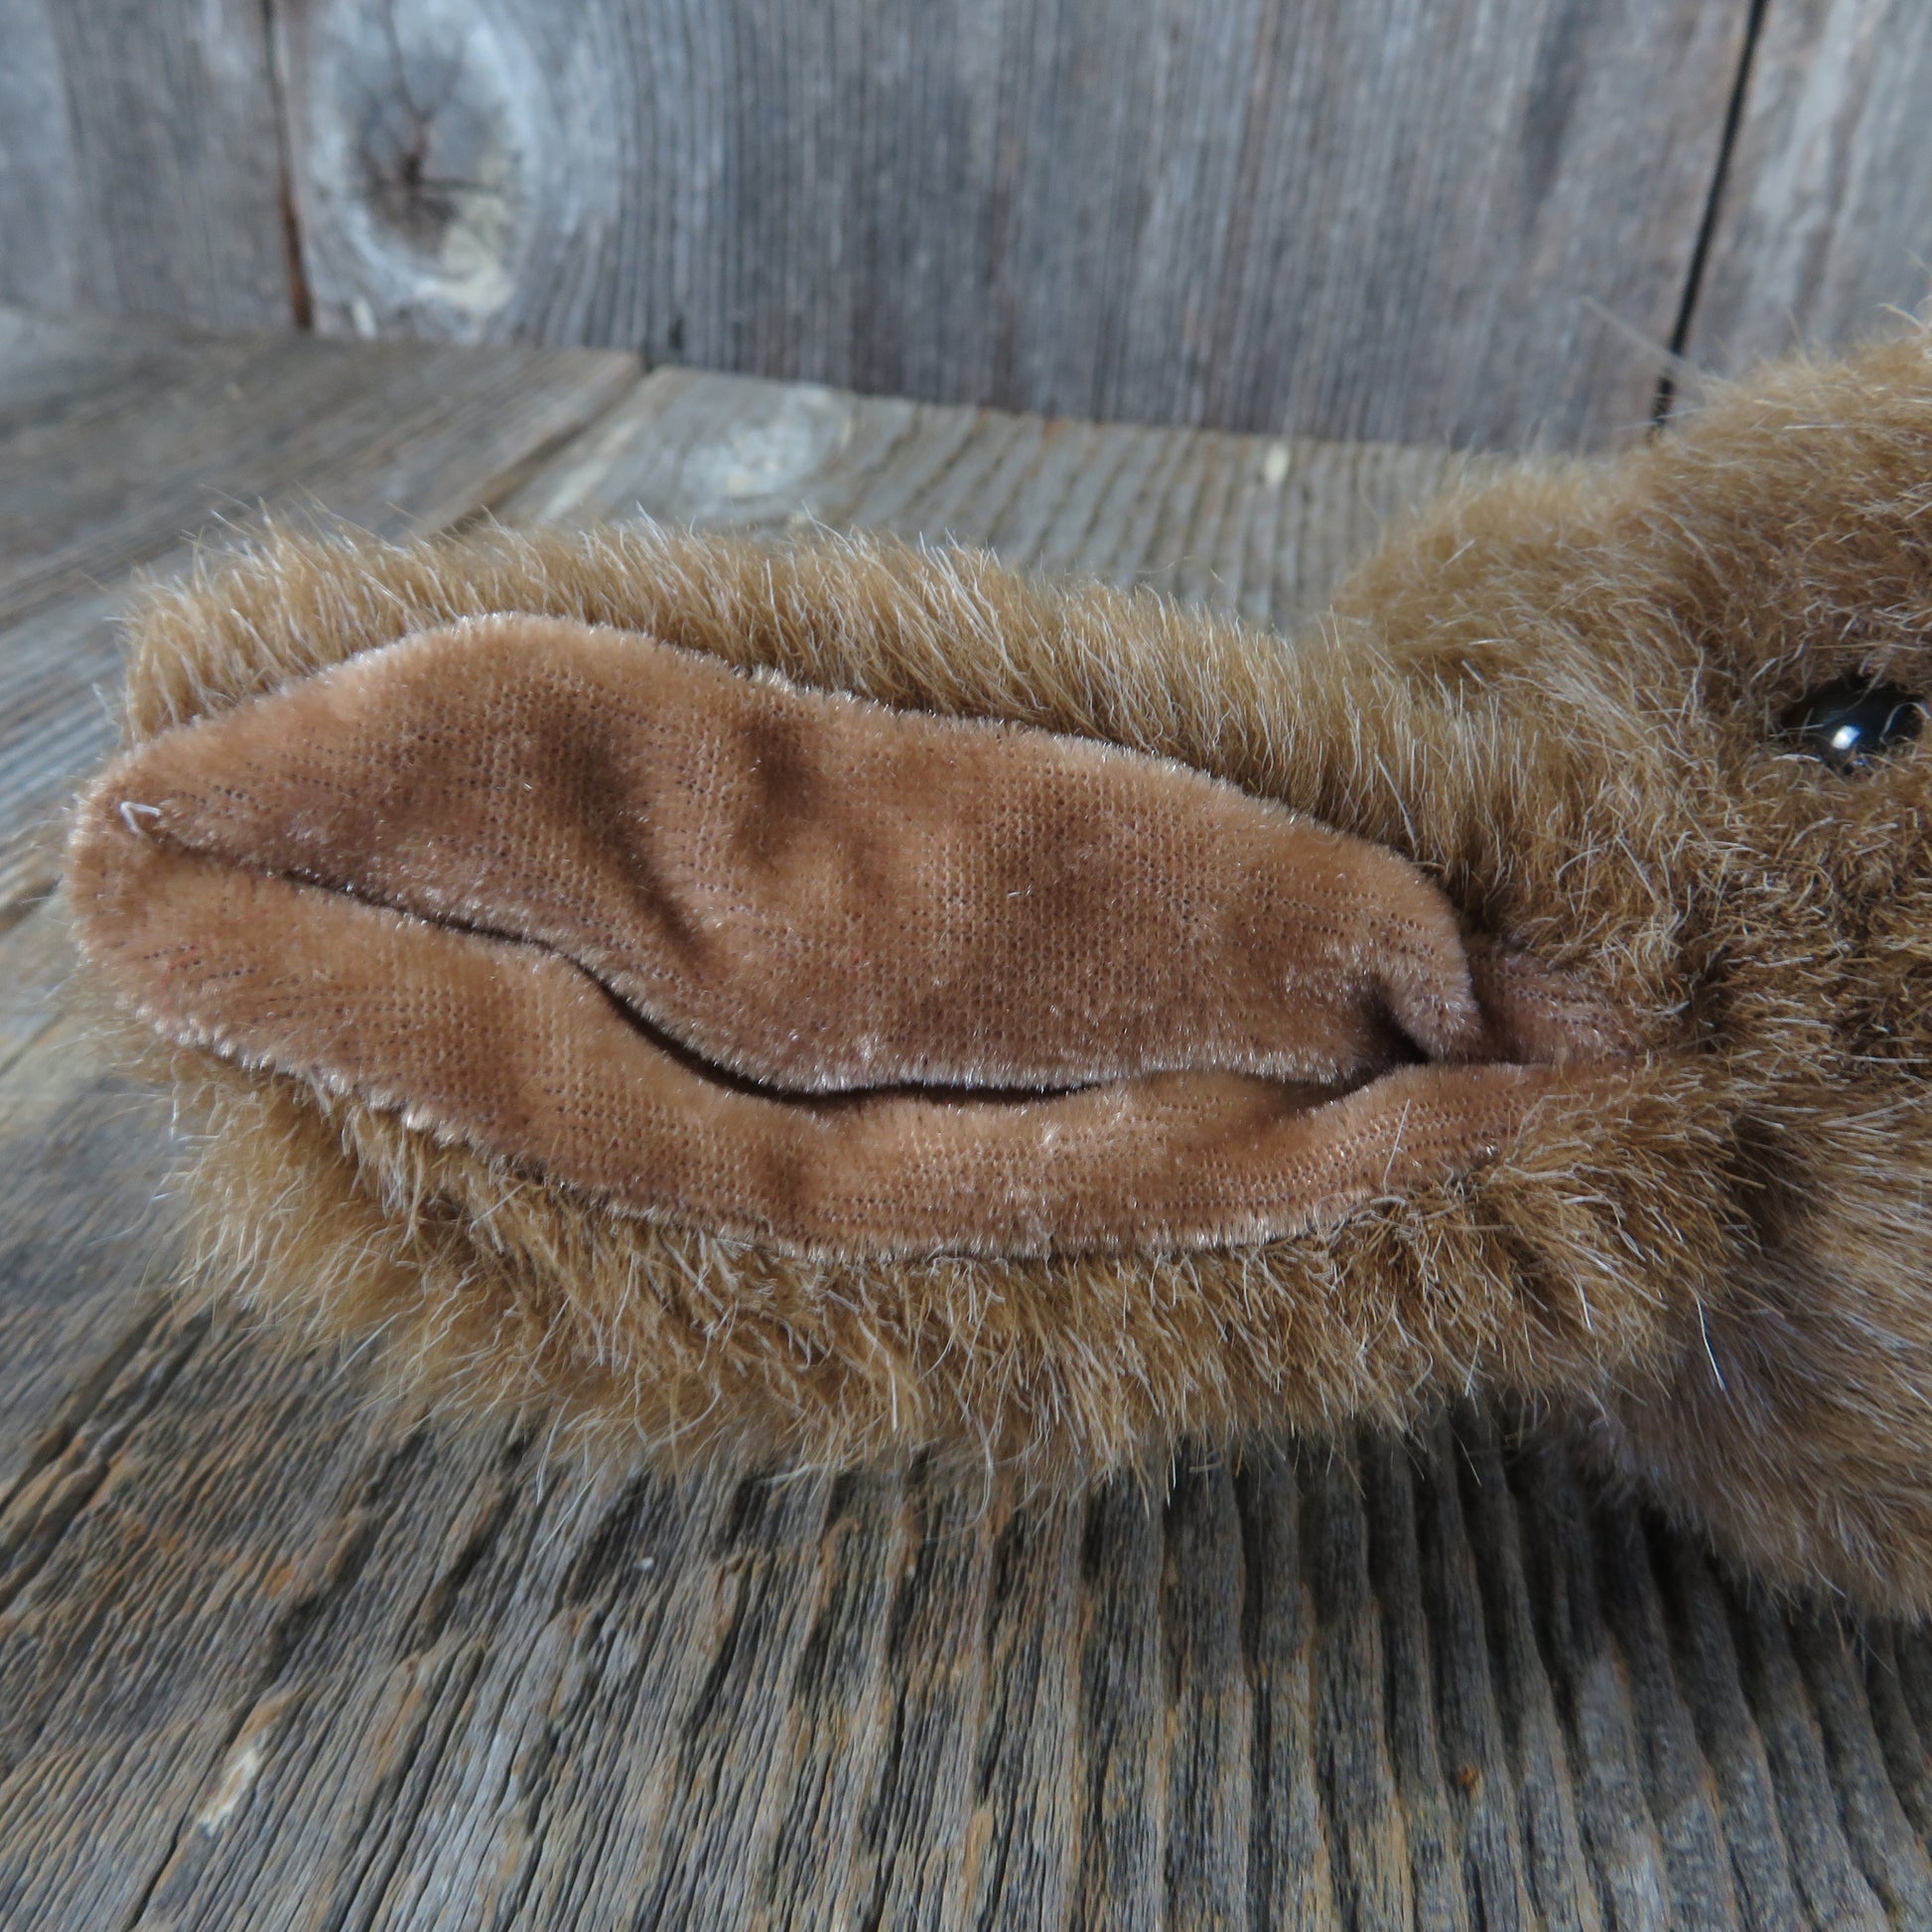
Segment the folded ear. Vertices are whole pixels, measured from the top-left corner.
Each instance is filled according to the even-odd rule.
[[[1478,1053],[1484,1027],[1453,913],[1408,862],[1168,761],[1024,728],[909,714],[754,675],[632,632],[506,615],[413,635],[207,721],[162,733],[103,774],[78,817],[71,874],[84,945],[129,999],[169,1035],[332,1086],[629,1208],[819,1252],[857,1254],[1180,1245],[1263,1237],[1414,1175],[1453,1171],[1497,1145],[1539,1082],[1518,1066],[1404,1067]]]

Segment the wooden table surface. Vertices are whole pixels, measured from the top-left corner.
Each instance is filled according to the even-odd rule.
[[[1591,1496],[1554,1449],[1504,1449],[1479,1416],[1449,1418],[1418,1444],[1280,1445],[1176,1469],[1165,1495],[1124,1485],[993,1511],[911,1467],[787,1480],[555,1462],[538,1419],[465,1426],[380,1402],[363,1361],[289,1352],[236,1319],[179,1308],[165,1105],[121,1081],[61,993],[70,960],[53,881],[62,801],[113,736],[114,607],[132,567],[181,568],[190,534],[258,513],[335,513],[388,530],[629,513],[780,529],[800,518],[992,543],[1012,563],[1131,578],[1286,624],[1453,461],[1442,453],[1043,421],[638,365],[621,353],[193,339],[0,315],[0,1923],[14,1927],[1199,1926],[1659,1927],[1932,1924],[1932,1642],[1908,1629],[1779,1614],[1633,1508]]]

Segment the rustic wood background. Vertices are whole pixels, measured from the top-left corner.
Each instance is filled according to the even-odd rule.
[[[1780,1610],[1725,1582],[1697,1547],[1580,1481],[1558,1446],[1506,1447],[1480,1415],[1450,1416],[1413,1443],[1261,1444],[1239,1464],[1182,1462],[1165,1494],[1122,1485],[991,1510],[913,1466],[778,1481],[725,1469],[686,1477],[548,1458],[541,1418],[469,1427],[376,1400],[365,1362],[282,1349],[233,1316],[178,1308],[165,1101],[127,1083],[62,991],[71,958],[54,879],[61,802],[113,736],[114,610],[130,567],[174,570],[209,515],[330,510],[395,532],[502,517],[592,519],[631,510],[759,529],[801,518],[992,542],[1016,564],[1105,574],[1292,626],[1396,512],[1465,462],[1442,450],[1060,422],[667,368],[609,351],[234,340],[0,315],[0,1926],[70,1932],[814,1927],[836,1932],[1200,1928],[1849,1932],[1932,1926],[1932,1632]]]
[[[230,329],[308,326],[332,334],[619,346],[660,359],[925,398],[1142,422],[1474,445],[1597,446],[1640,432],[1678,368],[1723,370],[1764,350],[1863,334],[1925,296],[1932,245],[1932,11],[1919,0],[0,0],[0,296],[45,311],[85,310]]]
[[[390,531],[629,511],[768,528],[796,517],[992,542],[1013,563],[1137,579],[1286,626],[1467,448],[1599,447],[1638,435],[1701,377],[1793,343],[1862,336],[1924,297],[1932,248],[1932,8],[1917,0],[0,0],[0,1925],[41,1928],[641,1927],[1872,1928],[1932,1926],[1932,1633],[1778,1610],[1636,1510],[1580,1484],[1559,1448],[1510,1449],[1467,1413],[1412,1444],[1265,1445],[1240,1466],[1181,1467],[1166,1496],[1115,1488],[988,1514],[911,1468],[789,1482],[555,1466],[536,1424],[467,1428],[374,1402],[362,1364],[287,1355],[234,1319],[176,1307],[165,1109],[126,1084],[62,994],[71,959],[54,883],[63,802],[113,735],[114,615],[132,568],[179,569],[188,539],[224,518],[331,511]]]

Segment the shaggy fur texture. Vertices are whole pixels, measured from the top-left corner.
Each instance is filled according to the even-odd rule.
[[[1262,1426],[1412,1421],[1426,1404],[1481,1390],[1559,1411],[1617,1468],[1773,1583],[1833,1586],[1887,1609],[1932,1606],[1932,1326],[1926,1266],[1932,1032],[1932,747],[1912,745],[1851,772],[1809,757],[1781,728],[1809,693],[1847,677],[1932,684],[1932,356],[1919,338],[1838,367],[1783,366],[1731,391],[1680,432],[1608,465],[1531,471],[1445,503],[1359,571],[1328,621],[1293,645],[1137,595],[1022,585],[979,555],[817,541],[783,549],[641,530],[481,537],[411,548],[276,540],[153,595],[136,621],[128,729],[134,746],[413,632],[491,613],[538,614],[621,629],[909,711],[1010,721],[1170,759],[1407,860],[1455,907],[1488,1016],[1520,1007],[1519,1039],[1596,1043],[1587,1079],[1556,1078],[1487,1160],[1419,1176],[1300,1232],[1184,1253],[817,1258],[621,1208],[314,1080],[238,1066],[198,1047],[171,1055],[187,1112],[201,1124],[209,1252],[259,1300],[334,1333],[387,1332],[391,1363],[475,1400],[558,1399],[587,1427],[825,1460],[936,1445],[1061,1474],[1157,1460],[1184,1434],[1226,1443]]]

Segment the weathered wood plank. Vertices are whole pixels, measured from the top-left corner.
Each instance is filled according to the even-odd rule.
[[[1345,568],[1375,544],[1387,522],[1486,462],[1428,448],[1076,423],[856,396],[843,390],[662,368],[499,505],[506,520],[583,522],[643,512],[679,522],[779,533],[813,524],[986,544],[1013,566],[1134,582],[1284,627],[1319,608]]]
[[[1162,1527],[1154,1500],[1128,1483],[1114,1483],[1088,1499],[1081,1554],[1083,1607],[1079,1694],[1083,1788],[1080,1792],[1080,1864],[1071,1924],[1085,1932],[1115,1927],[1132,1932],[1161,1925],[1166,1858],[1168,1751],[1161,1635]]]
[[[1304,1573],[1316,1620],[1316,1761],[1336,1889],[1345,1924],[1373,1926],[1413,1923],[1418,1909],[1416,1863],[1391,1748],[1382,1605],[1377,1599],[1369,1571],[1370,1521],[1361,1496],[1359,1464],[1343,1446],[1312,1447],[1302,1468]],[[1428,1887],[1431,1846],[1424,1839],[1422,1879]]]
[[[1672,1539],[1659,1539],[1661,1583],[1673,1646],[1676,1678],[1692,1717],[1722,1806],[1736,1902],[1743,1925],[1766,1928],[1804,1922],[1792,1867],[1792,1850],[1778,1817],[1773,1773],[1757,1718],[1743,1686],[1728,1607],[1718,1579],[1704,1555]]]
[[[179,555],[185,539],[220,516],[333,514],[391,533],[437,527],[483,508],[516,483],[532,461],[570,436],[636,383],[632,358],[608,351],[469,350],[389,344],[369,352],[348,345],[260,337],[213,342],[177,333],[72,325],[0,310],[0,912],[47,887],[67,787],[111,745],[119,653],[112,621],[128,570]]]
[[[99,356],[74,352],[62,325],[17,315],[4,319],[0,357],[8,366],[0,404],[0,620],[14,618],[161,555],[217,517],[307,507],[392,532],[437,527],[491,501],[553,445],[571,435],[635,383],[632,358],[604,351],[545,352],[511,346],[482,350],[395,344],[367,346],[275,337],[207,339],[118,331]]]
[[[156,317],[226,330],[286,326],[298,318],[283,212],[280,145],[263,8],[254,0],[0,0],[0,298],[52,311],[96,310],[124,317]]]
[[[1244,1655],[1254,1713],[1251,1775],[1254,1784],[1247,1895],[1255,1923],[1306,1932],[1337,1923],[1328,1834],[1317,1788],[1313,1606],[1302,1560],[1302,1491],[1294,1461],[1275,1445],[1246,1456],[1236,1485],[1243,1530]]]
[[[952,1926],[961,1923],[974,1761],[986,1692],[986,1653],[979,1638],[986,1625],[992,1581],[991,1547],[982,1534],[984,1499],[921,1468],[907,1488],[913,1548],[902,1564],[888,1622],[888,1691],[880,1755],[869,1769],[843,1906],[832,1922],[872,1926]]]
[[[1539,1922],[1531,1896],[1524,1849],[1514,1810],[1514,1778],[1509,1765],[1477,1576],[1478,1554],[1454,1484],[1459,1449],[1445,1419],[1430,1432],[1425,1453],[1411,1467],[1420,1562],[1420,1598],[1426,1610],[1443,1765],[1464,1845],[1463,1873],[1471,1916],[1486,1928],[1526,1928]]]
[[[773,1789],[782,1794],[748,1923],[765,1927],[835,1928],[855,1858],[862,1813],[884,1746],[890,1661],[888,1654],[895,1587],[910,1542],[902,1480],[896,1470],[854,1472],[836,1487],[827,1514],[820,1595],[799,1662],[781,1760],[773,1764]]]
[[[1883,310],[1918,308],[1932,285],[1932,171],[1925,166],[1925,104],[1932,85],[1932,13],[1914,0],[1772,0],[1764,15],[1687,346],[1694,363],[1722,373],[1735,372],[1753,358],[1805,345],[1843,345],[1898,325]]]
[[[1800,1899],[1817,1924],[1877,1927],[1887,1924],[1887,1914],[1858,1863],[1832,1783],[1825,1741],[1794,1655],[1793,1633],[1771,1604],[1752,1598],[1738,1608],[1734,1620],[1744,1684],[1771,1771],[1784,1838],[1792,1853],[1792,1871]]]
[[[170,1316],[79,1424],[58,1462],[17,1496],[15,1508],[45,1496],[54,1533],[32,1546],[0,1623],[0,1673],[14,1690],[0,1725],[0,1815],[9,1821],[0,1850],[0,1912],[19,1924],[127,1923],[183,1848],[219,1834],[275,1740],[260,1712],[375,1553],[385,1559],[367,1583],[378,1595],[412,1581],[411,1552],[392,1541],[378,1554],[378,1527],[394,1527],[399,1481],[415,1454],[407,1432],[392,1442],[353,1421],[360,1392],[320,1363],[277,1360],[232,1335],[209,1337],[206,1318]],[[85,1779],[89,1802],[69,1820],[46,1809],[51,1768]],[[439,1499],[419,1482],[409,1505],[433,1524]],[[253,1720],[253,1760],[230,1761]],[[446,1459],[442,1478],[460,1492],[462,1471]]]
[[[1410,1845],[1418,1921],[1459,1930],[1480,1923],[1472,1916],[1460,1817],[1451,1802],[1433,1691],[1439,1674],[1432,1651],[1431,1606],[1425,1591],[1409,1452],[1405,1445],[1371,1437],[1360,1442],[1357,1453],[1369,1515],[1378,1533],[1371,1539],[1370,1576],[1378,1604],[1390,1686],[1389,1749]]]
[[[1678,310],[1712,183],[1749,0],[1507,0],[1451,9],[1417,0],[1169,0],[1153,8],[1094,0],[593,0],[564,10],[533,0],[328,0],[274,9],[288,103],[294,191],[319,327],[333,332],[624,345],[657,359],[1074,416],[1479,445],[1598,442],[1642,429]]]
[[[113,705],[122,667],[115,625],[116,593],[84,591],[56,601],[0,629],[0,926],[27,909],[50,889],[56,876],[64,815],[76,780],[111,750],[119,733]]]
[[[1224,1465],[1176,1469],[1165,1511],[1162,1624],[1170,1721],[1163,1925],[1206,1932],[1246,1917],[1253,1808],[1253,1700],[1240,1649],[1246,1582],[1234,1485]]]
[[[1570,1754],[1576,1807],[1607,1929],[1660,1928],[1670,1921],[1663,1853],[1636,1761],[1639,1753],[1624,1658],[1603,1617],[1587,1501],[1575,1483],[1566,1457],[1540,1446],[1514,1461],[1510,1473],[1525,1522],[1523,1564]]]
[[[966,1857],[970,1876],[963,1922],[987,1931],[1065,1923],[1074,1885],[1078,1844],[1078,1768],[1079,1508],[1076,1498],[1044,1497],[1029,1507],[1014,1509],[993,1540],[988,1611],[984,1637],[986,1698],[982,1707]]]
[[[1571,1748],[1558,1719],[1552,1664],[1540,1643],[1525,1563],[1526,1534],[1493,1426],[1486,1417],[1468,1418],[1458,1440],[1437,1479],[1458,1480],[1472,1542],[1483,1554],[1476,1571],[1482,1591],[1482,1611],[1492,1657],[1500,1727],[1514,1772],[1514,1796],[1532,1902],[1547,1925],[1570,1932],[1598,1932],[1606,1920],[1585,1852]]]
[[[1622,1658],[1638,1761],[1650,1814],[1663,1855],[1673,1917],[1678,1923],[1712,1928],[1712,1932],[1739,1925],[1738,1909],[1716,1783],[1704,1757],[1691,1713],[1674,1680],[1663,1607],[1642,1523],[1633,1511],[1611,1510],[1600,1513],[1595,1580],[1605,1618]]]
[[[71,969],[71,950],[59,908],[41,905],[0,937],[0,1139],[7,1151],[6,1207],[0,1218],[0,1513],[13,1511],[22,1485],[38,1480],[67,1453],[77,1426],[155,1326],[176,1258],[173,1218],[159,1194],[165,1174],[165,1101],[118,1076],[88,1018],[67,1011],[62,991]],[[0,1555],[0,1592],[6,1591],[9,1558]]]
[[[1834,1788],[1849,1842],[1864,1876],[1896,1924],[1932,1924],[1932,1865],[1920,1831],[1912,1825],[1883,1754],[1876,1721],[1864,1686],[1857,1636],[1846,1628],[1805,1619],[1793,1624],[1793,1646],[1822,1733]]]

